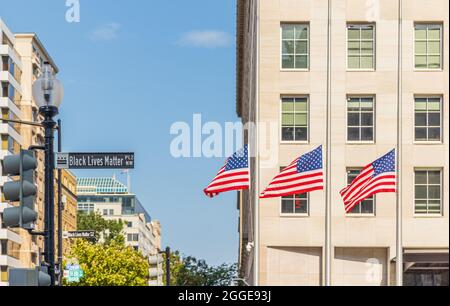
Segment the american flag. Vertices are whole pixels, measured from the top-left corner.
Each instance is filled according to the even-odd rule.
[[[278,175],[274,179],[261,195],[260,198],[271,198],[302,194],[318,190],[324,190],[323,175],[323,168],[322,145],[320,147],[311,152],[300,157],[293,162]]]
[[[221,193],[230,191],[235,190],[240,190],[249,189],[250,182],[250,176],[248,154],[248,144],[245,147],[237,152],[227,159],[225,166],[220,169],[219,172],[212,182],[204,190],[205,194],[210,197],[215,197]]]
[[[381,193],[396,193],[396,163],[395,150],[394,150],[364,168],[357,178],[347,187],[340,192],[345,204],[345,209],[347,213],[351,212],[356,206],[366,199],[371,197],[376,194]]]

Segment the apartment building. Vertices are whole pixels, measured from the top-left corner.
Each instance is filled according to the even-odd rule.
[[[145,256],[156,255],[161,249],[161,230],[159,222],[151,219],[151,217],[135,195],[128,192],[128,187],[123,184],[114,178],[78,178],[77,183],[78,211],[85,213],[99,212],[106,220],[122,220],[125,224],[124,232],[126,244],[140,251]]]
[[[0,78],[2,87],[0,99],[0,105],[3,118],[37,122],[43,120],[38,113],[38,108],[32,97],[32,85],[39,75],[44,62],[49,62],[57,74],[58,68],[40,40],[35,33],[27,33],[15,34],[8,29],[0,18],[0,45],[1,65]],[[13,267],[22,268],[32,268],[40,264],[41,260],[40,255],[43,250],[43,237],[31,236],[25,231],[17,229],[6,229],[2,226],[0,230],[0,237],[2,244],[0,259],[1,275],[0,285],[7,285],[9,268]],[[2,140],[2,149],[0,155],[0,161],[7,155],[19,153],[21,147],[26,149],[31,145],[42,145],[44,141],[43,130],[37,127],[23,125],[0,123],[0,132]],[[38,166],[36,173],[35,181],[38,191],[35,204],[35,209],[38,213],[38,219],[36,223],[36,230],[43,230],[44,226],[44,156],[43,152],[37,152]],[[1,220],[1,213],[9,204],[4,202],[3,195],[0,205],[0,222]],[[8,178],[0,177],[0,188]]]
[[[404,285],[448,285],[449,207],[448,168],[449,164],[448,111],[448,20],[449,2],[445,0],[380,0],[376,1],[354,0],[237,0],[237,112],[244,123],[257,122],[257,129],[245,134],[246,141],[256,148],[257,155],[251,159],[252,179],[250,191],[242,192],[239,197],[240,219],[240,272],[251,284],[268,285],[325,285],[326,191],[273,199],[259,199],[258,195],[281,170],[301,155],[323,145],[330,158],[325,160],[328,164],[331,222],[331,285],[394,285],[396,277],[396,194],[379,194],[361,203],[351,213],[346,213],[339,192],[358,175],[362,168],[395,148],[399,149],[400,156],[404,278]],[[331,115],[327,121],[327,109]]]
[[[61,172],[61,185],[62,217],[62,231],[77,231],[77,209],[78,205],[77,200],[77,178],[71,171],[63,169]],[[63,239],[62,247],[63,257],[70,253],[71,242],[70,239]],[[58,184],[59,180],[58,176],[58,172],[56,169],[55,174],[55,204],[59,202],[58,201]],[[58,223],[58,208],[56,204],[55,207],[55,225],[59,224]],[[58,233],[55,230],[55,235],[56,249],[58,249],[58,241],[57,237]]]

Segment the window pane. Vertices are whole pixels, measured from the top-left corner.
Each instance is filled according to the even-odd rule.
[[[441,45],[439,41],[430,41],[432,42],[428,42],[428,54],[440,54],[440,47]]]
[[[369,97],[365,98],[361,98],[361,107],[367,109],[372,109],[373,105],[373,98]]]
[[[429,128],[428,131],[428,140],[440,141],[441,139],[441,135],[440,128]]]
[[[282,106],[283,113],[284,112],[288,112],[294,111],[294,99],[283,99]]]
[[[308,26],[304,25],[297,25],[296,27],[295,38],[298,39],[307,39],[308,37]]]
[[[428,125],[431,126],[440,126],[441,122],[441,117],[440,113],[429,113],[428,116]]]
[[[430,97],[428,104],[428,110],[431,111],[440,111],[440,100],[439,98],[435,99],[433,98],[432,100]]]
[[[362,56],[361,59],[361,68],[368,69],[374,68],[373,67],[373,56]]]
[[[359,99],[350,99],[348,103],[349,112],[350,111],[359,111],[360,109],[360,104]]]
[[[362,114],[361,115],[361,125],[364,126],[373,126],[373,114],[371,113],[364,113]]]
[[[415,125],[418,126],[422,126],[422,127],[427,125],[427,114],[425,113],[416,113],[415,116]]]
[[[425,186],[416,186],[415,189],[415,198],[418,199],[427,199],[427,187]]]
[[[282,199],[282,213],[285,214],[290,213],[294,213],[293,200],[287,199]]]
[[[294,39],[294,26],[292,25],[282,25],[282,38],[285,39]]]
[[[419,41],[421,42],[416,42],[415,53],[416,54],[426,54],[427,50],[427,46],[425,41]]]
[[[416,68],[427,68],[427,60],[426,56],[416,56],[415,59],[415,64]]]
[[[301,69],[305,69],[308,68],[308,63],[307,56],[295,56],[295,68]]]
[[[294,114],[283,114],[282,117],[282,125],[285,126],[290,126],[294,125]]]
[[[359,126],[360,122],[360,114],[358,113],[349,113],[348,116],[348,125],[349,127],[354,126]]]
[[[426,111],[427,109],[427,99],[421,98],[416,98],[415,101],[415,107],[416,111]]]
[[[305,114],[296,114],[295,117],[295,125],[298,126],[307,126],[307,115]]]
[[[427,213],[427,201],[425,200],[416,200],[415,203],[415,213]]]
[[[427,36],[427,32],[425,28],[419,29],[418,30],[416,26],[415,37],[415,39],[418,40],[425,40]]]
[[[429,56],[428,59],[428,67],[431,68],[440,68],[441,65],[440,64],[441,61],[440,56]]]
[[[423,171],[416,171],[415,174],[415,184],[427,184],[427,172]]]
[[[428,174],[428,183],[431,184],[440,184],[441,182],[441,172],[439,171],[429,171]]]
[[[439,200],[430,200],[428,204],[428,213],[435,214],[440,214],[441,212],[441,201]]]
[[[285,54],[294,54],[294,41],[283,41],[282,44],[282,53]]]
[[[283,55],[282,58],[282,68],[288,69],[293,68],[294,68],[294,56],[292,55]]]
[[[363,28],[361,32],[361,38],[364,39],[373,39],[373,32],[374,32],[372,27],[370,28],[363,29],[365,28]]]
[[[428,32],[428,39],[431,40],[440,40],[441,38],[440,32],[440,28],[431,29],[431,27]]]
[[[372,141],[374,139],[373,136],[373,128],[362,128],[361,131],[361,140],[366,141]]]
[[[440,199],[441,197],[441,190],[440,186],[429,186],[428,193],[428,198],[431,199]]]
[[[308,50],[308,45],[307,41],[296,41],[295,44],[295,54],[307,54]]]
[[[308,139],[308,132],[307,128],[295,128],[295,140],[298,141],[307,141]]]
[[[360,139],[360,129],[358,128],[349,128],[348,131],[348,140],[351,141],[359,141]]]
[[[350,41],[348,44],[348,51],[350,55],[359,55],[360,53],[360,42],[358,41]]]
[[[297,99],[296,102],[295,106],[295,110],[298,112],[306,112],[308,109],[307,100],[305,99],[300,99],[302,100]]]
[[[307,200],[302,200],[297,198],[295,201],[295,213],[300,214],[306,214],[308,213],[308,209]]]
[[[360,68],[360,60],[359,56],[349,56],[348,61],[348,67],[351,69],[356,69]]]
[[[373,200],[365,200],[367,201],[363,201],[360,205],[361,205],[361,213],[364,214],[370,214],[374,213],[374,209],[373,204],[374,204]]]
[[[427,129],[425,128],[416,128],[415,131],[415,139],[418,141],[423,140],[427,140]]]
[[[373,53],[373,42],[362,42],[361,45],[361,54],[367,54],[372,55]]]
[[[290,127],[288,128],[282,128],[282,140],[285,141],[293,141],[294,139],[294,128]]]
[[[348,31],[348,39],[353,40],[359,40],[360,38],[360,32],[359,28],[349,28]]]

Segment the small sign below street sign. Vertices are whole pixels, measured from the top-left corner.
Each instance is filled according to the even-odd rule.
[[[87,239],[91,238],[95,238],[95,231],[66,231],[64,232],[63,233],[63,239],[77,239],[83,238]]]
[[[59,169],[134,169],[134,153],[56,153],[56,168]]]
[[[67,282],[72,283],[76,283],[80,282],[81,278],[85,277],[84,276],[84,272],[81,268],[79,264],[68,264],[65,268],[64,272],[64,276],[67,280]]]

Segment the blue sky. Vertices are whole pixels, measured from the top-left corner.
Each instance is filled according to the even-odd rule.
[[[65,87],[65,97],[61,110],[61,117],[63,121],[64,151],[106,151],[135,151],[137,167],[132,172],[132,187],[153,218],[161,220],[163,231],[163,244],[179,250],[183,253],[205,259],[212,264],[237,261],[238,247],[238,212],[236,208],[236,194],[233,192],[212,200],[205,197],[202,191],[223,164],[224,159],[173,159],[169,149],[173,137],[169,132],[172,123],[178,121],[192,122],[193,113],[202,113],[203,121],[234,122],[238,120],[235,114],[235,1],[185,0],[158,1],[126,0],[80,0],[81,10],[80,23],[68,23],[65,19],[67,8],[64,0],[0,0],[0,16],[13,32],[36,32],[61,70],[59,76]],[[113,176],[112,171],[76,171],[77,176]],[[117,170],[117,174],[125,183],[125,179]]]

